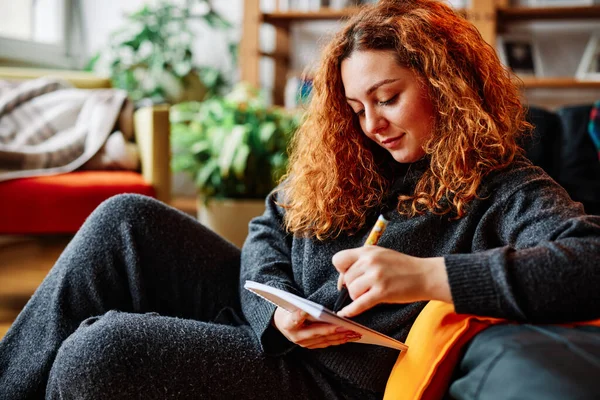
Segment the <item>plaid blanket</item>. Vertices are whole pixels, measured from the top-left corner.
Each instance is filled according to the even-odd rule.
[[[73,88],[69,83],[59,80],[42,78],[20,82],[0,81],[0,181],[24,177],[56,174],[72,171],[80,167],[101,149],[113,129],[126,98],[126,92],[116,89],[101,89],[89,90]]]

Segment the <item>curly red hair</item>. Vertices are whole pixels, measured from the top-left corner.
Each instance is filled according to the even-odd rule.
[[[304,122],[293,138],[288,170],[280,189],[284,195],[280,201],[286,210],[285,225],[290,232],[320,239],[335,237],[342,232],[352,233],[362,228],[371,209],[381,205],[394,177],[393,160],[386,151],[375,145],[364,135],[353,112],[347,103],[340,71],[342,61],[356,51],[375,50],[392,51],[400,66],[411,68],[424,82],[437,114],[431,138],[423,145],[430,162],[429,167],[417,183],[413,195],[399,197],[398,212],[412,216],[429,212],[461,219],[466,213],[470,202],[477,197],[477,190],[483,177],[493,171],[506,167],[521,150],[517,144],[517,137],[531,126],[525,120],[518,87],[511,74],[500,62],[493,48],[484,41],[475,27],[448,6],[435,0],[383,0],[375,5],[364,8],[337,33],[325,49],[314,80],[313,96]]]

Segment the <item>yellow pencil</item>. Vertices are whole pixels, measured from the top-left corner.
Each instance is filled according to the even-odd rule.
[[[364,244],[365,245],[376,245],[386,229],[389,221],[384,218],[383,215],[379,215],[378,219],[370,232]],[[336,301],[334,305],[333,310],[335,312],[339,311],[347,300],[349,296],[348,290],[345,286],[341,288],[341,278],[338,281],[338,289],[340,292]]]

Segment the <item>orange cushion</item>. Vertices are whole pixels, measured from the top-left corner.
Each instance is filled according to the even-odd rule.
[[[394,367],[387,383],[384,400],[412,399],[423,399],[434,400],[441,399],[447,389],[454,368],[460,357],[463,346],[480,331],[493,324],[506,323],[504,320],[460,314],[455,314],[453,305],[437,301],[430,301],[418,316],[410,331],[406,341],[409,349],[405,354],[401,354]]]
[[[79,171],[58,175],[17,179],[4,182],[0,182],[0,234],[32,234],[55,233],[72,233],[76,232],[89,214],[104,200],[114,195],[122,193],[137,193],[152,196],[156,196],[153,187],[144,181],[140,173],[129,171]]]
[[[464,347],[476,334],[492,325],[512,323],[506,320],[455,313],[453,305],[437,301],[430,301],[421,312],[412,327],[405,343],[410,347],[408,351],[401,353],[389,377],[385,391],[384,400],[413,400],[418,399],[437,400],[442,399],[448,388],[455,367],[460,359]],[[600,326],[600,320],[595,320],[580,323],[562,324],[563,326],[590,325]]]

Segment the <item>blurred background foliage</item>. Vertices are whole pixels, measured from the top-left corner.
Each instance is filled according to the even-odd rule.
[[[274,187],[285,171],[288,159],[287,150],[290,140],[301,120],[301,115],[281,108],[268,107],[266,102],[257,89],[240,82],[228,95],[210,98],[202,102],[186,102],[171,107],[171,141],[173,150],[172,167],[173,171],[183,171],[191,176],[197,188],[198,193],[207,201],[213,198],[247,198],[260,199],[265,197]]]
[[[108,46],[94,55],[87,65],[85,69],[109,75],[113,86],[127,91],[131,99],[138,103],[143,100],[155,103],[169,103],[173,104],[184,101],[196,101],[225,92],[230,86],[221,71],[213,67],[195,65],[192,48],[195,36],[190,26],[191,21],[198,20],[204,23],[212,30],[228,30],[232,27],[230,23],[213,9],[209,0],[188,0],[184,3],[176,3],[165,0],[161,0],[153,5],[146,4],[139,10],[127,15],[125,25],[111,34]],[[230,42],[228,48],[235,66],[237,55],[237,44]]]

